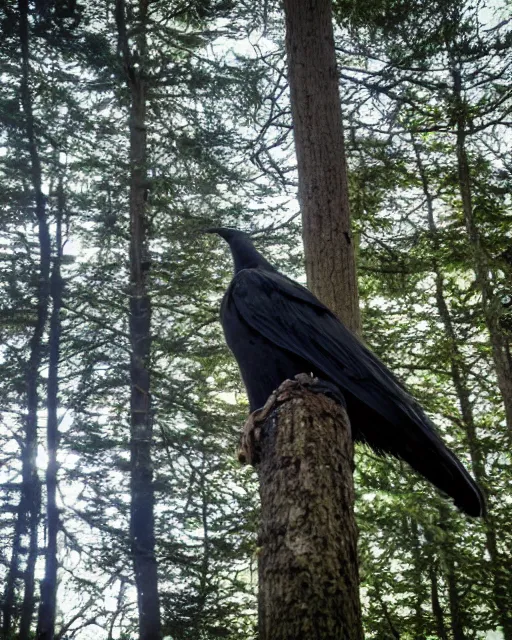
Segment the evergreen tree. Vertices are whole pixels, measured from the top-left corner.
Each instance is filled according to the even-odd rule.
[[[480,637],[499,628],[510,638],[507,599],[511,589],[509,412],[510,288],[510,35],[506,7],[447,2],[348,3],[334,2],[338,60],[365,339],[425,404],[451,446],[480,480],[488,498],[489,515],[483,523],[466,521],[397,461],[380,459],[361,448],[355,454],[364,623],[367,637]],[[2,87],[0,98],[0,322],[1,608],[3,635],[34,632],[56,587],[55,638],[136,637],[139,622],[130,537],[130,129],[130,93],[118,41],[115,6],[91,0],[84,4],[4,2],[0,10]],[[216,306],[231,274],[227,255],[198,231],[218,224],[254,229],[277,265],[292,275],[303,274],[295,196],[297,184],[284,56],[282,10],[279,6],[196,2],[186,5],[151,0],[146,6],[146,57],[137,61],[138,3],[125,2],[130,61],[144,76],[146,91],[146,245],[150,264],[145,286],[151,301],[151,347],[147,362],[152,395],[154,521],[162,632],[176,638],[253,638],[257,507],[253,477],[234,462],[234,451],[246,408],[237,372],[220,336]],[[56,585],[39,579],[56,557]],[[47,427],[58,440],[47,443]]]

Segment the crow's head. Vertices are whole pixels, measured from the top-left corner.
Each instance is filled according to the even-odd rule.
[[[204,233],[215,233],[219,235],[229,244],[234,262],[235,270],[235,274],[243,269],[254,268],[262,268],[260,269],[275,271],[275,269],[255,248],[251,238],[247,233],[231,228],[218,227],[206,229]]]

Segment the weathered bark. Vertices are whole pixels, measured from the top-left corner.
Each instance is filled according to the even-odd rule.
[[[47,453],[48,459],[46,477],[47,504],[46,508],[47,520],[47,545],[45,551],[45,574],[42,582],[36,636],[37,640],[53,640],[55,631],[57,580],[57,537],[59,529],[59,514],[56,501],[58,464],[57,457],[59,439],[58,420],[59,363],[61,332],[61,313],[63,293],[63,282],[61,276],[62,239],[61,235],[62,218],[64,211],[64,200],[63,187],[61,178],[58,190],[58,205],[56,231],[56,252],[51,277],[50,290],[52,301],[52,312],[50,320],[49,351],[49,368],[47,394]]]
[[[341,406],[325,396],[312,393],[296,382],[286,381],[277,392],[275,404],[262,424],[259,441],[259,461],[257,465],[260,480],[261,518],[259,537],[259,640],[296,640],[301,637],[329,640],[359,640],[363,638],[360,609],[357,555],[357,533],[353,510],[354,497],[352,476],[353,446],[347,414]]]
[[[471,399],[471,392],[467,380],[467,373],[464,366],[464,358],[460,348],[450,312],[444,293],[444,279],[436,259],[434,257],[433,266],[437,307],[446,337],[448,338],[452,354],[450,360],[451,375],[458,400],[474,475],[481,488],[484,497],[488,502],[488,479],[485,467],[485,461],[482,454],[478,438]],[[505,640],[512,640],[512,613],[509,603],[507,569],[503,558],[499,551],[496,543],[497,535],[495,523],[491,514],[487,513],[485,517],[485,525],[486,545],[491,561],[493,573],[493,596],[500,623],[502,627]],[[433,211],[433,198],[431,194],[425,170],[421,160],[419,149],[415,146],[417,163],[427,204],[427,218],[435,249],[439,249],[438,233]]]
[[[150,264],[146,231],[148,188],[147,165],[146,104],[146,83],[143,70],[146,51],[147,0],[140,0],[136,19],[135,46],[129,44],[127,32],[124,0],[116,0],[116,20],[118,31],[118,46],[123,61],[125,77],[130,96],[130,319],[131,361],[130,371],[131,387],[130,407],[131,441],[131,495],[130,534],[138,601],[140,640],[160,640],[161,636],[157,567],[155,554],[153,469],[151,455],[153,432],[150,386],[149,362],[151,346],[151,303],[147,285],[148,268]]]
[[[355,260],[355,249],[351,229],[346,165],[341,112],[332,23],[331,0],[283,0],[286,22],[286,43],[292,115],[299,179],[299,197],[302,214],[305,257],[308,286],[319,299],[337,314],[345,325],[357,333],[361,332]]]
[[[19,516],[22,520],[21,528],[27,531],[29,541],[24,576],[24,593],[21,611],[19,634],[19,640],[28,640],[35,606],[35,568],[38,551],[38,528],[40,515],[41,489],[36,465],[39,393],[38,395],[39,371],[43,357],[42,341],[48,315],[49,282],[51,247],[49,231],[46,218],[45,197],[42,191],[42,173],[34,127],[34,120],[30,87],[28,0],[18,0],[19,28],[19,36],[21,52],[21,68],[20,97],[23,113],[25,133],[30,157],[31,179],[35,200],[35,213],[37,222],[40,251],[36,322],[30,343],[30,353],[26,376],[27,412],[25,423],[25,437],[22,461],[23,485]],[[9,617],[6,626],[11,626]]]
[[[260,475],[262,510],[259,565],[260,586],[259,601],[259,632],[261,640],[280,640],[307,637],[337,639],[363,637],[358,590],[357,535],[353,512],[353,448],[348,419],[341,407],[327,398],[303,392],[277,408],[262,428]],[[283,0],[286,23],[286,43],[292,114],[299,180],[299,191],[308,286],[355,333],[361,332],[354,246],[351,230],[345,155],[330,0]]]

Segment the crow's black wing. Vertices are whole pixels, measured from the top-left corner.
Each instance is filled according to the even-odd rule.
[[[235,276],[228,293],[242,319],[255,330],[278,347],[293,353],[310,363],[312,370],[320,372],[340,387],[342,391],[357,400],[355,406],[369,408],[379,424],[358,424],[358,429],[370,446],[402,458],[439,488],[453,497],[457,505],[471,515],[481,515],[483,502],[479,489],[459,461],[445,446],[437,434],[434,426],[417,402],[408,394],[389,370],[339,321],[337,317],[313,296],[308,290],[278,273],[256,269],[245,269]]]
[[[277,273],[249,269],[241,272],[236,276],[231,286],[231,298],[244,321],[276,345],[294,353],[311,363],[312,368],[320,370],[343,390],[350,393],[390,422],[400,422],[404,416],[415,421],[424,417],[423,411],[388,370],[337,318],[305,288]]]

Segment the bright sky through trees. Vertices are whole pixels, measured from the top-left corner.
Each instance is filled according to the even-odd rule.
[[[448,442],[486,490],[490,517],[482,522],[465,519],[399,461],[380,459],[360,446],[356,453],[356,484],[365,637],[377,640],[396,638],[512,638],[510,615],[504,603],[512,588],[511,559],[510,344],[512,330],[511,97],[512,32],[506,3],[458,2],[349,3],[339,0],[333,4],[352,209],[358,248],[357,256],[364,339],[422,402]],[[218,320],[218,303],[233,270],[226,249],[197,231],[209,225],[265,230],[254,239],[283,272],[304,279],[285,61],[281,7],[271,4],[194,2],[186,6],[149,0],[148,51],[142,65],[147,74],[149,292],[152,306],[151,384],[154,440],[155,525],[163,633],[176,640],[250,639],[254,632],[258,507],[252,470],[239,468],[234,453],[247,408],[235,364],[224,345]],[[59,367],[58,507],[58,577],[56,639],[73,640],[135,639],[138,621],[129,539],[129,353],[128,298],[129,205],[128,106],[112,5],[86,0],[79,21],[52,8],[45,22],[29,4],[28,73],[35,145],[41,165],[46,218],[51,236],[51,267],[55,266],[57,219],[61,217],[63,301]],[[0,517],[0,620],[5,621],[7,587],[12,576],[12,632],[20,627],[29,554],[30,524],[22,489],[23,453],[26,449],[27,371],[39,307],[40,246],[26,111],[21,107],[22,73],[18,2],[7,0],[0,11]],[[52,301],[49,296],[38,371],[38,478],[45,483],[48,367]],[[35,573],[33,624],[35,630],[47,532],[44,488],[36,526],[39,551]],[[126,13],[130,30],[138,28],[138,2]]]

